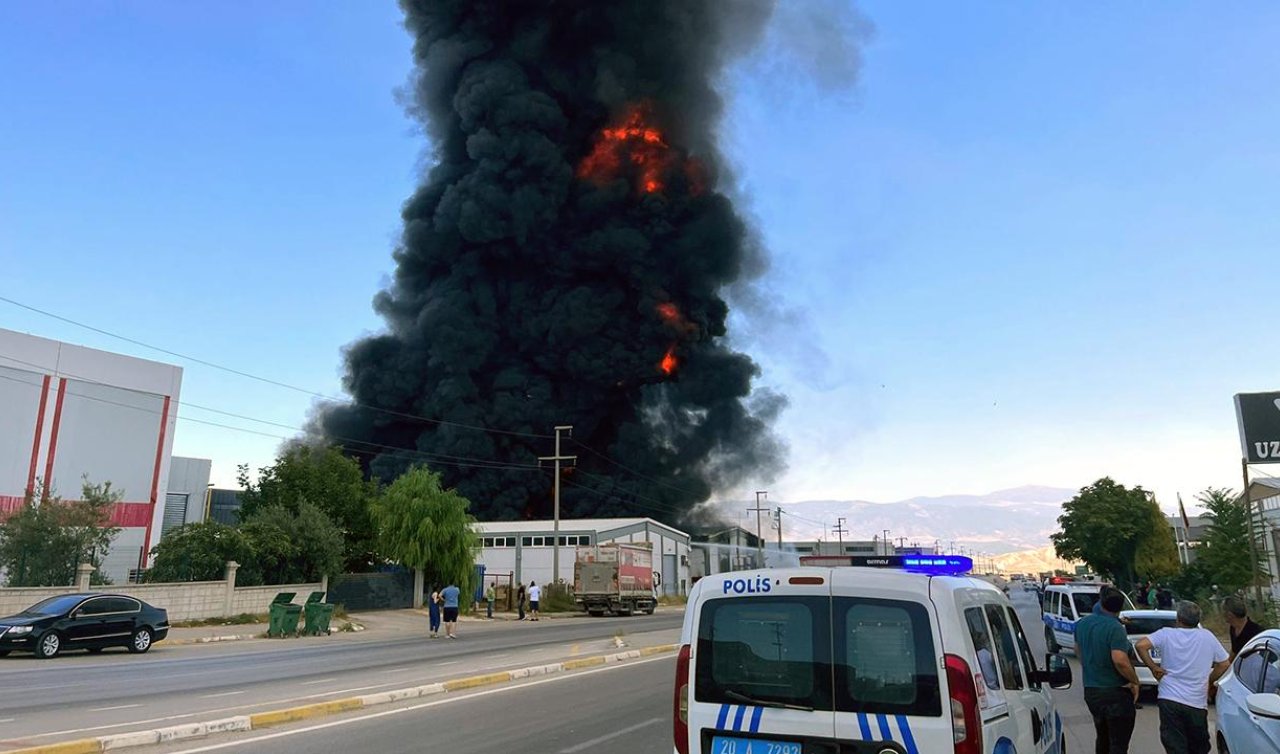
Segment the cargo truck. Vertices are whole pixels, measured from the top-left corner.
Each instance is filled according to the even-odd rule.
[[[575,603],[594,617],[610,612],[620,615],[631,615],[638,610],[652,615],[656,607],[652,547],[652,543],[608,543],[589,546],[579,546],[576,551],[575,574]]]

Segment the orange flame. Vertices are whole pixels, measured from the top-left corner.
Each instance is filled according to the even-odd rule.
[[[682,317],[677,306],[674,303],[668,302],[657,304],[656,309],[664,321],[672,324],[676,324],[682,321]]]
[[[673,344],[666,352],[660,363],[660,369],[664,374],[669,376],[673,374],[678,364],[677,358],[674,353],[675,347]]]
[[[617,177],[627,162],[636,167],[636,190],[645,193],[657,193],[667,188],[663,177],[677,163],[679,157],[666,142],[662,132],[648,122],[649,106],[641,104],[632,107],[620,124],[602,130],[595,141],[591,153],[582,160],[576,172],[578,178],[605,183]],[[685,160],[683,167],[694,193],[700,193],[704,182],[701,166],[692,160]]]

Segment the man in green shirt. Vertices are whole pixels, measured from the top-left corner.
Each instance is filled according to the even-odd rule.
[[[494,584],[487,585],[485,592],[485,597],[487,604],[487,616],[489,620],[493,619],[493,614],[496,597],[496,590]]]
[[[1136,673],[1129,659],[1130,645],[1125,629],[1117,616],[1124,606],[1124,595],[1113,587],[1103,587],[1095,613],[1077,621],[1075,628],[1076,646],[1082,669],[1085,702],[1092,716],[1095,728],[1097,754],[1127,754],[1136,719],[1135,705],[1140,687]]]

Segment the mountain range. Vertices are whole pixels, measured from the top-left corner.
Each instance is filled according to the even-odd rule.
[[[844,540],[870,541],[888,530],[891,541],[931,547],[937,542],[944,551],[958,548],[995,555],[1042,548],[1049,544],[1049,536],[1058,529],[1057,521],[1062,505],[1076,494],[1077,490],[1029,485],[980,495],[948,495],[933,497],[918,497],[892,502],[817,500],[790,502],[768,501],[768,508],[782,508],[783,540],[790,541],[822,539],[832,541],[838,536],[832,529],[839,518],[844,517]],[[745,510],[755,507],[753,502],[724,501],[713,504],[722,518],[749,531],[756,531],[756,514]],[[762,525],[764,536],[774,541],[778,533],[765,513]]]

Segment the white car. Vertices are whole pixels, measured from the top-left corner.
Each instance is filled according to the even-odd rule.
[[[1036,666],[1025,634],[1008,599],[992,583],[963,574],[972,563],[958,556],[847,557],[850,566],[789,568],[718,574],[700,580],[691,591],[682,629],[675,688],[674,743],[675,754],[792,754],[830,752],[1004,754],[1008,752],[1061,752],[1065,746],[1063,724],[1050,689],[1069,688],[1072,672],[1063,657],[1046,657],[1047,671]]]
[[[1280,752],[1280,647],[1280,630],[1270,629],[1261,632],[1244,646],[1228,672],[1219,680],[1216,700],[1217,732],[1217,751],[1221,754],[1261,754],[1265,752]]]
[[[1095,581],[1052,583],[1046,588],[1041,601],[1046,645],[1050,653],[1056,653],[1062,649],[1075,650],[1075,622],[1092,613],[1104,584]],[[1134,606],[1126,594],[1124,610],[1135,610]]]
[[[1176,610],[1144,610],[1125,610],[1120,613],[1121,622],[1125,624],[1126,633],[1132,646],[1136,647],[1137,642],[1162,628],[1176,626]],[[1143,690],[1152,690],[1158,688],[1158,683],[1151,669],[1142,663],[1135,650],[1129,655]],[[1153,647],[1150,652],[1152,658],[1158,665],[1160,661],[1159,650]]]

